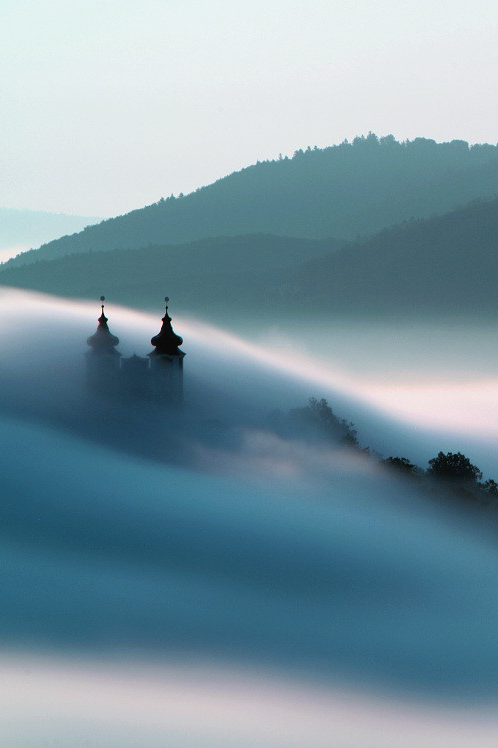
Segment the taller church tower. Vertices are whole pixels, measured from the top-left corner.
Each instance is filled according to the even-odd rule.
[[[165,297],[166,307],[165,314],[162,320],[162,326],[160,332],[150,340],[155,349],[149,353],[151,374],[152,374],[152,385],[154,389],[154,395],[157,399],[167,401],[174,405],[181,405],[183,401],[183,360],[186,354],[178,348],[183,342],[183,338],[176,334],[173,330],[168,312],[169,297]]]

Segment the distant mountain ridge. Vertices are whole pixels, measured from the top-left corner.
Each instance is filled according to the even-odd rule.
[[[82,230],[86,225],[93,224],[102,219],[90,217],[35,211],[4,208],[0,207],[0,249],[6,249],[24,246],[32,247],[59,237]]]
[[[26,253],[12,262],[17,264],[61,257],[67,254],[139,248],[149,244],[162,245],[181,244],[209,237],[254,234],[268,234],[316,239],[330,237],[350,239],[368,235],[412,217],[421,218],[448,211],[477,198],[498,196],[498,147],[491,145],[469,145],[463,141],[440,143],[422,138],[400,143],[391,136],[380,138],[372,134],[328,148],[296,151],[293,157],[258,163],[234,173],[186,196],[172,197],[128,214],[104,221],[79,233],[50,242],[34,252]]]
[[[258,235],[203,240],[189,245],[81,254],[22,267],[4,266],[0,271],[0,285],[14,286],[74,297],[97,298],[102,292],[115,302],[148,309],[166,294],[173,296],[175,310],[226,321],[228,326],[236,319],[296,320],[301,317],[332,316],[336,320],[353,316],[368,320],[374,317],[419,318],[442,315],[454,317],[459,315],[475,318],[498,315],[498,199],[478,201],[440,216],[406,222],[367,239],[349,243]]]

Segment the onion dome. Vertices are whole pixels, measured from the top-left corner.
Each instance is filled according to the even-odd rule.
[[[156,349],[147,355],[152,356],[165,355],[172,356],[182,356],[186,355],[178,348],[183,342],[183,338],[176,334],[173,330],[171,324],[171,319],[168,313],[168,305],[169,298],[165,296],[166,306],[165,316],[162,319],[162,326],[160,332],[151,339],[151,343]]]
[[[119,343],[119,339],[111,333],[108,327],[108,319],[104,313],[104,304],[102,303],[101,308],[101,315],[98,320],[98,326],[96,332],[87,339],[87,344],[92,348],[94,353],[117,355],[117,356],[122,355],[114,349]],[[101,302],[105,301],[105,297],[101,296]]]

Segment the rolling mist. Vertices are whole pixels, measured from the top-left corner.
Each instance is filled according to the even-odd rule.
[[[1,297],[0,411],[2,415],[1,590],[0,659],[13,687],[23,682],[25,726],[0,718],[5,741],[35,746],[34,730],[46,731],[48,714],[57,735],[109,744],[132,745],[138,733],[148,745],[299,745],[304,731],[284,715],[298,712],[313,734],[312,745],[328,747],[341,702],[358,724],[354,745],[396,745],[396,715],[406,710],[419,744],[430,745],[429,736],[440,735],[444,745],[491,746],[496,724],[488,712],[496,704],[498,655],[495,640],[498,611],[495,519],[491,510],[485,516],[427,498],[416,486],[391,476],[370,456],[330,441],[308,439],[298,430],[283,436],[272,429],[271,414],[305,405],[309,396],[326,397],[338,415],[354,422],[360,443],[387,456],[399,448],[422,464],[439,449],[474,446],[470,457],[489,471],[497,461],[475,437],[475,423],[432,422],[430,406],[415,425],[394,407],[383,407],[378,396],[383,353],[355,379],[348,374],[346,341],[320,360],[290,337],[278,346],[271,338],[247,340],[198,320],[173,317],[174,327],[185,338],[185,409],[180,411],[145,402],[130,403],[88,392],[85,379],[86,338],[94,331],[99,306],[6,290]],[[108,305],[109,327],[119,337],[122,354],[145,354],[160,323],[156,317]],[[277,716],[269,733],[262,729],[264,693]],[[167,703],[176,688],[182,689],[182,716],[173,717]],[[76,707],[78,687],[100,699],[100,717],[86,695]],[[241,716],[236,728],[227,725],[227,708]],[[47,701],[47,692],[59,701],[56,713]],[[372,738],[373,724],[386,735]],[[467,388],[467,407],[471,407],[472,387]]]

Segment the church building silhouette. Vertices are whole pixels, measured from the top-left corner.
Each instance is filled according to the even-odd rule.
[[[165,297],[166,309],[160,332],[151,339],[153,350],[144,357],[137,356],[125,357],[117,350],[119,338],[112,334],[108,326],[108,319],[104,312],[105,297],[101,296],[101,311],[96,332],[86,340],[90,350],[86,353],[87,369],[87,381],[91,389],[104,395],[115,395],[122,398],[132,399],[143,398],[178,406],[183,403],[183,360],[186,354],[178,347],[183,344],[183,339],[174,332],[168,312],[169,297]]]

